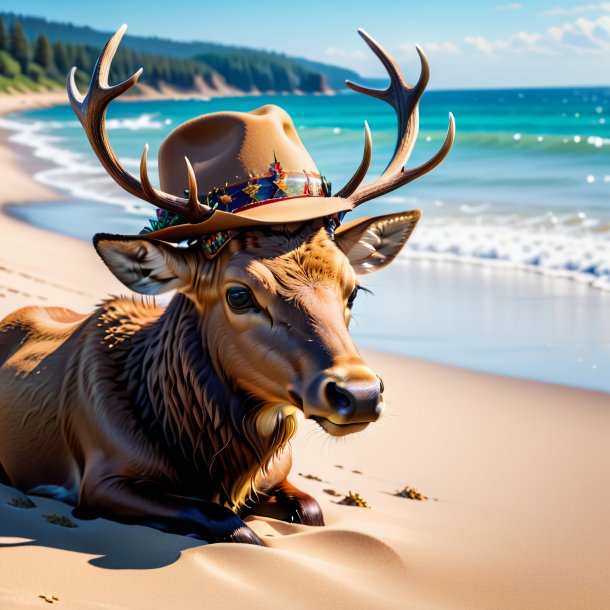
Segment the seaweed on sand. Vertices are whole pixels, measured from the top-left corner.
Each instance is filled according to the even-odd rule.
[[[411,486],[406,485],[403,489],[397,491],[394,495],[400,497],[408,499],[423,501],[428,499],[429,497],[421,493],[415,488]]]
[[[7,503],[10,506],[18,508],[25,509],[35,508],[37,506],[26,496],[17,496],[10,499]]]
[[[75,528],[79,526],[68,518],[60,515],[56,513],[50,513],[42,516],[47,522],[64,527],[71,528]]]
[[[310,480],[319,481],[317,482],[322,482],[322,479],[319,477],[315,475],[309,474],[304,474],[299,472],[298,474],[304,478]]]
[[[368,504],[358,493],[354,493],[349,491],[347,495],[341,500],[336,503],[338,504],[350,506],[355,506],[365,508],[371,508]]]

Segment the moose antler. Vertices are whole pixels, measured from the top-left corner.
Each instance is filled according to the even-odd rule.
[[[453,143],[455,134],[455,125],[453,114],[449,113],[449,125],[446,138],[441,148],[430,160],[415,168],[406,171],[405,165],[411,153],[417,137],[419,125],[418,104],[429,79],[429,67],[422,49],[416,46],[421,62],[421,75],[416,85],[412,88],[405,82],[394,59],[373,39],[362,28],[357,31],[372,50],[379,58],[389,74],[391,81],[386,91],[369,88],[346,81],[347,86],[355,91],[381,100],[391,105],[395,110],[398,121],[398,137],[393,157],[381,176],[369,184],[358,186],[348,197],[355,207],[367,201],[390,192],[425,174],[435,168],[447,155]],[[347,186],[353,186],[354,179],[359,175],[359,170]]]
[[[189,184],[189,195],[188,199],[175,196],[161,191],[153,187],[148,177],[146,161],[147,157],[148,145],[144,147],[140,167],[140,182],[124,169],[110,144],[105,124],[106,110],[111,101],[130,89],[137,81],[143,70],[139,69],[135,74],[120,84],[108,86],[108,78],[112,61],[127,27],[123,24],[106,44],[98,58],[92,73],[90,86],[86,95],[82,96],[76,86],[75,80],[76,66],[71,69],[67,79],[67,92],[72,107],[83,127],[90,143],[100,162],[117,184],[131,194],[145,200],[159,208],[178,214],[192,223],[199,222],[214,212],[211,208],[199,202],[195,175],[189,160],[185,157]]]
[[[365,138],[365,142],[362,161],[355,173],[345,186],[337,192],[335,196],[340,197],[349,197],[357,188],[365,177],[369,167],[372,155],[372,142],[370,130],[367,121],[364,122]]]

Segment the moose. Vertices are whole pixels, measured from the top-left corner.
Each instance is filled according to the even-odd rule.
[[[413,169],[404,168],[418,133],[418,103],[428,81],[428,63],[418,47],[422,70],[417,85],[406,84],[394,60],[364,30],[359,33],[387,69],[391,83],[383,92],[347,82],[352,89],[391,104],[397,115],[398,133],[394,156],[380,177],[362,185],[371,157],[371,135],[365,122],[364,156],[353,178],[334,196],[300,140],[288,113],[269,105],[247,113],[217,113],[200,116],[174,129],[159,149],[160,190],[152,186],[147,174],[145,147],[138,180],[124,169],[110,144],[104,124],[107,105],[134,85],[142,71],[115,87],[108,84],[111,62],[127,26],[123,26],[108,42],[99,56],[86,97],[76,89],[73,67],[68,79],[69,99],[101,164],[122,188],[159,208],[151,229],[136,235],[96,234],[93,244],[105,265],[126,287],[143,296],[109,298],[88,316],[59,307],[25,307],[0,321],[0,481],[29,493],[64,500],[83,518],[104,517],[126,523],[135,523],[212,542],[264,543],[242,519],[253,513],[314,526],[325,524],[317,501],[287,482],[291,466],[290,441],[297,429],[299,412],[315,421],[327,434],[339,436],[360,431],[383,415],[383,383],[361,358],[348,331],[352,306],[361,287],[357,276],[380,270],[397,256],[420,218],[419,209],[342,223],[344,216],[363,203],[398,188],[432,170],[450,151],[455,131],[452,115],[445,142],[433,158]],[[168,306],[158,305],[153,295],[173,291]]]

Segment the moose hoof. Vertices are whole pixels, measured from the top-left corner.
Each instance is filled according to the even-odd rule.
[[[238,543],[250,544],[260,546],[265,546],[264,542],[248,527],[244,525],[244,526],[237,528],[229,537],[229,542]]]
[[[310,496],[301,497],[295,510],[295,517],[294,521],[309,526],[323,526],[325,525],[321,508],[316,500]]]
[[[309,526],[324,526],[324,520],[321,508],[317,501],[311,496],[297,489],[286,482],[277,490],[276,500],[288,513],[288,518],[284,518],[284,520]]]

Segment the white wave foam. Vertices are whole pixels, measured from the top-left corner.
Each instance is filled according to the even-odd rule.
[[[67,126],[72,126],[74,121],[65,122],[49,121],[24,121],[0,118],[0,128],[13,132],[9,140],[32,149],[34,156],[52,163],[52,167],[37,172],[34,176],[35,180],[50,187],[66,191],[78,199],[92,200],[122,206],[129,213],[148,218],[150,212],[138,205],[134,198],[127,195],[116,185],[97,161],[92,161],[90,155],[85,156],[60,145],[66,140],[48,130],[55,130],[59,132]],[[150,125],[152,115],[142,115],[131,124]],[[140,162],[136,159],[125,158],[120,160],[124,166],[138,168]],[[150,160],[149,165],[151,180],[155,180],[156,160]],[[117,120],[117,123],[131,120]],[[81,123],[76,122],[79,128]]]
[[[495,266],[510,267],[532,271],[551,276],[565,277],[586,283],[596,288],[610,290],[610,226],[588,218],[584,214],[566,215],[551,222],[549,216],[516,220],[514,214],[510,217],[489,217],[485,223],[471,224],[452,218],[438,218],[420,225],[408,243],[408,254],[412,257],[441,259]]]
[[[487,202],[479,205],[472,205],[464,204],[460,205],[460,209],[463,213],[472,215],[475,214],[480,214],[484,212],[490,208],[490,206]]]
[[[387,195],[382,198],[384,203],[400,204],[404,204],[415,205],[417,202],[417,198],[411,196],[411,197],[400,195]]]
[[[150,114],[143,114],[135,118],[119,119],[111,119],[106,121],[106,126],[107,130],[113,130],[122,129],[132,131],[136,131],[150,129],[162,129],[166,122],[158,120],[153,120],[156,115]]]

